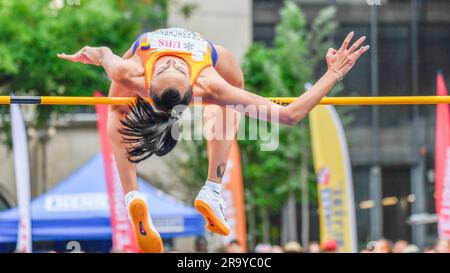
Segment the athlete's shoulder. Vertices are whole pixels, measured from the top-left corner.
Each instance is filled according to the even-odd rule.
[[[222,78],[212,66],[209,66],[202,70],[202,71],[199,75],[194,84],[194,94],[200,98],[201,96],[205,103],[211,103],[216,101],[217,95],[218,86],[224,82],[223,78]]]

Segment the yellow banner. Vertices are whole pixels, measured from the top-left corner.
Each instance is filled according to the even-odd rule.
[[[335,240],[338,244],[338,252],[357,252],[357,247],[353,187],[351,167],[346,139],[340,119],[334,107],[330,105],[326,106],[318,106],[309,114],[311,133],[313,160],[314,158],[314,167],[317,177],[319,204],[320,232],[320,240],[322,244],[331,240]]]

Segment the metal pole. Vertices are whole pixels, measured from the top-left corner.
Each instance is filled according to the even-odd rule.
[[[371,200],[374,201],[374,205],[371,210],[370,217],[370,227],[371,225],[370,234],[370,240],[377,240],[383,237],[383,224],[382,205],[381,201],[382,197],[382,186],[381,169],[379,165],[373,165],[370,170],[370,175],[369,179],[370,183],[369,187]]]
[[[296,241],[298,240],[297,229],[297,218],[296,199],[295,192],[291,189],[288,196],[287,205],[287,225],[288,229],[287,234],[289,242],[290,241]],[[288,164],[289,176],[289,180],[291,181],[295,181],[297,176],[296,175],[296,161],[295,161],[291,159]]]
[[[411,181],[411,192],[415,195],[416,199],[412,206],[412,214],[416,214],[425,213],[426,208],[425,201],[425,167],[426,163],[425,152],[425,148],[420,151],[421,147],[425,147],[425,139],[419,139],[419,134],[415,133],[420,131],[419,124],[419,108],[417,105],[413,105],[413,117],[412,136],[413,146],[412,148],[413,156],[417,158],[417,162],[413,167]],[[419,59],[418,36],[418,0],[411,0],[411,48],[412,62],[411,67],[412,95],[417,96],[419,92]],[[415,244],[422,248],[425,246],[425,241],[426,231],[424,225],[412,225],[412,239]]]
[[[415,197],[412,203],[412,215],[420,215],[426,212],[426,195],[424,181],[425,172],[426,150],[427,149],[423,148],[421,154],[419,158],[419,162],[412,168],[411,186],[411,190]],[[412,242],[420,248],[423,249],[426,243],[426,228],[425,223],[419,223],[412,225]]]
[[[301,154],[301,191],[302,201],[301,205],[302,217],[302,221],[301,240],[303,247],[307,248],[309,244],[309,228],[310,224],[309,201],[309,194],[308,177],[309,175],[307,163],[308,161],[308,153],[306,149],[302,149]]]
[[[371,209],[370,222],[371,229],[370,234],[371,239],[374,240],[381,238],[383,233],[383,225],[381,201],[382,197],[382,188],[380,160],[379,121],[379,108],[375,106],[372,109],[372,120],[371,131],[372,139],[371,143],[372,151],[372,163],[369,180],[370,186],[370,198],[374,203],[374,207]],[[370,6],[371,52],[371,96],[378,96],[379,92],[379,87],[378,83],[379,77],[378,73],[379,69],[378,64],[378,6],[374,5]]]

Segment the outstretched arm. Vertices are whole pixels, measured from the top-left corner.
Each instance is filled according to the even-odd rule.
[[[336,82],[348,73],[361,55],[369,49],[369,46],[360,47],[366,37],[359,38],[349,49],[349,45],[355,33],[351,32],[344,41],[340,49],[336,50],[331,48],[328,50],[326,58],[328,66],[328,70],[316,83],[312,88],[305,92],[292,103],[286,107],[278,105],[265,98],[247,91],[232,86],[219,77],[214,77],[208,85],[210,90],[207,101],[216,104],[223,106],[235,106],[240,105],[244,107],[251,106],[256,106],[257,110],[253,113],[246,112],[244,113],[255,118],[270,120],[274,120],[276,115],[278,115],[279,122],[283,124],[292,125],[296,124],[304,118],[320,101],[332,88]],[[264,110],[258,106],[262,106],[267,109],[267,114],[264,118],[260,115]]]
[[[144,73],[144,69],[141,64],[128,58],[126,59],[116,55],[107,47],[91,47],[87,46],[84,47],[76,53],[71,55],[63,54],[56,54],[59,58],[74,62],[79,62],[85,64],[89,64],[103,67],[111,79],[131,89],[140,91],[145,90]]]

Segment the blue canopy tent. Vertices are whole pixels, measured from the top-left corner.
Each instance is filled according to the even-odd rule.
[[[110,214],[107,196],[103,160],[101,154],[98,154],[83,166],[48,192],[38,197],[31,202],[32,232],[33,241],[102,240],[111,240]],[[199,236],[204,234],[204,221],[201,215],[193,208],[180,203],[176,200],[151,186],[138,177],[140,191],[145,194],[149,206],[149,210],[155,226],[163,238],[169,238],[185,236]],[[17,238],[18,212],[17,207],[0,213],[0,244],[15,242]]]

